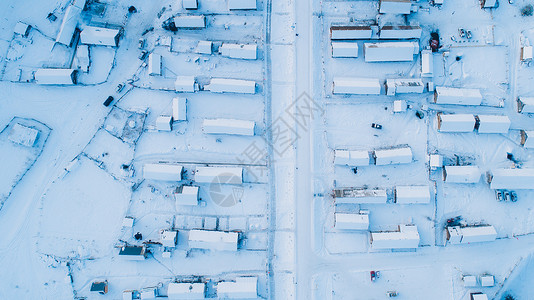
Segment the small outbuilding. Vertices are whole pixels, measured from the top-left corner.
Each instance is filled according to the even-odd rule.
[[[467,276],[463,276],[462,280],[463,278],[464,287],[476,287],[477,285],[477,280],[476,276],[470,275],[465,275]]]
[[[257,8],[256,4],[256,0],[228,0],[228,9],[231,10],[256,10]]]
[[[414,186],[396,186],[395,191],[395,202],[398,204],[426,204],[430,203],[430,197],[431,199],[430,191],[430,187],[427,185],[418,185]]]
[[[381,165],[404,164],[411,163],[413,159],[412,149],[408,146],[404,146],[402,147],[398,147],[386,149],[376,150],[374,151],[375,165],[379,166]]]
[[[203,132],[206,134],[216,134],[235,135],[254,136],[255,126],[255,122],[246,120],[224,119],[204,119],[203,124]]]
[[[96,281],[91,284],[90,292],[97,292],[103,295],[108,293],[108,284],[107,280],[103,281]]]
[[[182,0],[182,7],[187,10],[194,10],[198,9],[198,1],[196,0]]]
[[[521,113],[525,114],[528,113],[534,113],[534,97],[518,97],[517,101],[518,107],[518,112]]]
[[[186,186],[182,185],[182,186],[177,187],[174,193],[174,195],[176,206],[195,206],[199,204],[199,187],[197,186]]]
[[[488,300],[488,298],[486,294],[479,292],[477,293],[471,293],[470,296],[470,300]]]
[[[387,203],[387,191],[383,189],[376,189],[354,188],[335,188],[334,191],[334,198],[336,204],[383,204]]]
[[[180,15],[173,18],[174,22],[174,23],[177,28],[186,29],[202,29],[206,27],[205,15]]]
[[[342,213],[337,213],[337,211],[334,215],[335,219],[335,223],[334,225],[335,229],[346,230],[369,230],[369,215],[367,214]]]
[[[196,48],[196,53],[203,54],[211,55],[212,54],[213,42],[211,41],[199,41]]]
[[[416,48],[413,42],[380,42],[378,43],[364,43],[364,54],[365,62],[409,62],[413,61],[414,56]]]
[[[350,40],[367,39],[371,39],[373,32],[370,26],[331,26],[330,30],[331,36],[331,40]]]
[[[476,117],[477,125],[476,125],[478,133],[485,133],[504,134],[508,133],[511,123],[511,122],[508,116],[498,115],[477,115]]]
[[[19,35],[23,37],[27,37],[28,36],[31,29],[31,26],[27,24],[22,22],[18,22],[15,26],[14,31],[14,33]]]
[[[148,163],[143,166],[143,178],[146,180],[171,181],[182,181],[183,166],[174,164],[156,163]]]
[[[478,183],[481,177],[481,173],[480,169],[476,166],[444,166],[443,173],[444,181],[448,183]]]
[[[420,238],[417,227],[416,225],[398,225],[398,231],[378,232],[371,232],[371,248],[375,250],[390,249],[414,249],[419,247]]]
[[[437,104],[464,105],[473,106],[481,105],[482,101],[482,96],[479,89],[458,88],[439,86],[435,88],[434,101]]]
[[[201,299],[205,299],[205,295],[206,285],[205,283],[189,283],[181,282],[179,283],[173,282],[168,284],[167,295],[168,299],[176,300],[179,299],[185,299],[192,300]]]
[[[167,247],[172,248],[176,247],[178,240],[178,231],[174,230],[164,230],[161,232],[160,239],[160,243],[161,243],[163,247]]]
[[[209,84],[205,86],[205,89],[217,93],[232,93],[251,94],[255,94],[256,90],[256,81],[234,79],[222,78],[212,78]]]
[[[521,61],[528,61],[532,60],[533,56],[533,47],[531,46],[523,46],[521,49]]]
[[[35,145],[40,133],[40,131],[36,129],[19,123],[15,123],[9,131],[8,138],[10,141],[16,144],[28,147],[32,147]]]
[[[175,86],[175,91],[180,92],[195,92],[195,77],[193,76],[177,76],[174,86]]]
[[[333,80],[333,94],[345,94],[368,95],[379,95],[381,91],[381,87],[380,82],[378,78],[353,78],[335,77]]]
[[[209,230],[191,230],[189,233],[189,248],[223,251],[237,251],[239,234],[235,232],[211,231]]]
[[[222,56],[225,56],[231,58],[242,59],[253,60],[257,59],[257,44],[235,44],[223,43],[219,50]]]
[[[337,58],[357,58],[358,56],[358,44],[353,42],[332,42],[332,57]]]
[[[521,145],[525,148],[534,148],[534,131],[531,131],[521,130]]]
[[[476,120],[474,115],[470,114],[447,114],[437,113],[437,131],[445,133],[460,133],[473,132],[476,124]]]
[[[180,121],[186,121],[187,119],[187,99],[183,97],[175,97],[174,99],[173,97],[172,108],[172,116],[173,122]]]
[[[172,116],[159,116],[156,120],[156,129],[159,131],[172,131]]]
[[[47,68],[42,68],[44,69],[39,69],[35,72],[34,77],[37,84],[46,85],[75,85],[77,82],[77,70],[71,69]]]
[[[481,4],[482,8],[496,8],[498,5],[498,1],[496,0],[481,0]]]
[[[495,279],[493,275],[484,275],[480,276],[480,282],[482,287],[491,287],[495,286]]]
[[[409,0],[380,0],[379,8],[379,12],[382,14],[390,13],[393,14],[410,14],[411,12],[412,2]]]
[[[212,183],[214,182],[222,184],[234,184],[238,185],[243,183],[243,167],[197,167],[195,171],[194,177],[196,182],[201,183]]]
[[[228,281],[219,282],[216,287],[217,291],[217,297],[220,299],[256,299],[258,296],[257,292],[258,278],[256,277],[246,277],[237,277],[234,282]]]
[[[488,173],[488,180],[491,189],[523,190],[527,190],[534,189],[534,168],[528,168],[520,169],[514,168],[516,169],[496,169]]]
[[[162,56],[158,54],[154,53],[149,54],[148,63],[148,74],[151,76],[161,76],[162,74]]]
[[[354,167],[363,166],[368,166],[370,163],[370,159],[369,152],[365,150],[335,150],[334,159],[334,164],[339,165],[356,166]]]
[[[130,260],[143,260],[145,259],[147,254],[146,251],[146,247],[144,246],[124,246],[120,248],[119,255],[121,257]]]
[[[81,44],[117,47],[119,42],[121,29],[117,29],[103,28],[101,27],[87,26],[83,28],[80,34],[80,40]]]

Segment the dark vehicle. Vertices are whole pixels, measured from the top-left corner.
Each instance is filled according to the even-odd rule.
[[[377,276],[376,271],[370,271],[370,277],[372,282],[374,282],[377,278]]]
[[[455,226],[459,225],[462,218],[460,217],[462,216],[457,216],[453,218],[449,218],[447,221],[447,226]]]
[[[49,13],[47,16],[47,19],[51,22],[55,22],[57,19],[57,15],[56,17],[53,13]]]
[[[377,129],[382,129],[382,125],[381,125],[377,123],[373,123],[372,122],[371,127]]]
[[[440,38],[438,33],[436,32],[432,32],[431,34],[431,38],[429,42],[430,46],[432,50],[432,52],[437,52],[440,47],[440,43],[439,40]]]
[[[503,194],[504,201],[506,202],[510,201],[510,192],[506,191],[504,191]]]
[[[510,191],[510,198],[511,202],[517,202],[517,195],[514,191]]]
[[[389,297],[397,297],[398,295],[399,294],[395,291],[387,291],[386,295]]]
[[[125,85],[121,83],[117,85],[117,87],[116,92],[119,93],[124,89]]]
[[[505,200],[504,199],[502,191],[496,190],[496,197],[497,201],[501,202]]]
[[[424,117],[424,113],[420,111],[416,111],[415,115],[420,119],[423,119]]]
[[[144,50],[142,51],[141,52],[138,58],[141,60],[145,60],[148,55],[148,51]]]
[[[103,104],[106,108],[107,107],[114,101],[114,98],[111,96],[109,96],[105,101]]]

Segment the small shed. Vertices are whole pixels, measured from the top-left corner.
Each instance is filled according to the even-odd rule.
[[[160,237],[160,241],[163,247],[167,247],[172,248],[176,247],[178,240],[178,231],[174,230],[163,230]]]
[[[492,171],[488,174],[488,180],[491,189],[497,189],[520,190],[527,190],[534,189],[534,168],[528,168],[520,169],[514,168],[516,169],[496,169]]]
[[[369,152],[365,150],[335,150],[334,159],[334,164],[339,165],[356,166],[354,167],[363,166],[368,166],[370,163],[370,159]]]
[[[183,186],[184,185],[177,187],[177,188],[174,193],[174,195],[176,206],[183,206],[185,205],[190,206],[194,206],[198,205],[199,199],[199,187],[197,186]]]
[[[187,119],[187,99],[183,97],[175,97],[177,98],[173,98],[172,111],[172,115],[173,121],[186,121]]]
[[[346,230],[369,230],[369,215],[367,214],[337,213],[334,214],[335,218],[335,223],[334,227],[337,229]]]
[[[533,47],[531,46],[523,46],[521,49],[521,61],[527,61],[532,60],[533,56]]]
[[[378,43],[364,43],[364,56],[366,62],[409,62],[413,61],[414,55],[415,47],[413,42],[380,42]]]
[[[412,4],[410,0],[380,0],[379,11],[382,14],[390,13],[395,14],[410,14],[411,12],[411,8]]]
[[[255,94],[256,88],[256,81],[234,79],[222,78],[212,78],[209,84],[205,86],[205,89],[212,92],[221,93],[234,93],[251,94]]]
[[[495,8],[499,5],[498,4],[497,0],[480,0],[482,1],[481,4],[482,8]]]
[[[395,191],[395,202],[398,204],[426,204],[430,203],[430,197],[431,199],[430,191],[430,187],[427,185],[417,185],[413,186],[396,186]]]
[[[424,77],[433,77],[433,55],[431,50],[422,50],[421,53],[421,76]]]
[[[204,119],[203,124],[203,132],[206,134],[218,134],[235,135],[254,136],[255,125],[254,121],[243,120],[227,119]]]
[[[140,291],[140,300],[155,300],[157,296],[157,288],[146,288]]]
[[[373,32],[370,26],[331,26],[330,30],[331,36],[331,40],[348,40],[367,39],[371,39]]]
[[[424,87],[423,81],[419,78],[406,78],[402,79],[386,79],[386,95],[394,95],[398,93],[423,93]]]
[[[521,113],[525,114],[526,113],[534,113],[534,97],[518,97],[517,103],[518,105],[518,112]]]
[[[158,116],[156,120],[156,129],[159,131],[172,131],[172,116]]]
[[[480,292],[476,293],[471,293],[470,295],[471,299],[469,300],[488,300],[488,299],[487,295]]]
[[[194,10],[198,9],[198,1],[196,0],[182,0],[182,7],[187,10]]]
[[[374,151],[375,165],[379,166],[381,165],[404,164],[411,163],[413,159],[412,149],[408,146],[400,147],[386,149],[376,150]]]
[[[476,166],[445,166],[443,170],[444,181],[448,183],[478,183],[481,177],[481,173],[480,169]]]
[[[177,76],[174,86],[175,86],[175,91],[180,92],[195,92],[195,77],[193,76]]]
[[[171,282],[168,286],[167,293],[167,297],[174,300],[181,299],[205,299],[205,293],[206,287],[205,283],[190,283],[180,282],[182,283]]]
[[[430,156],[429,163],[432,170],[443,167],[443,156],[442,156],[438,154],[431,154]]]
[[[197,249],[204,249],[222,251],[237,251],[239,233],[235,232],[212,231],[206,230],[191,230],[189,233],[189,247]]]
[[[420,26],[400,25],[387,25],[380,28],[379,35],[379,39],[421,39],[422,30]]]
[[[89,47],[88,45],[79,44],[76,48],[75,59],[74,66],[75,66],[83,72],[88,74],[91,61],[90,62]]]
[[[257,8],[256,4],[256,0],[228,0],[228,9],[231,10],[256,10]]]
[[[188,29],[202,29],[206,27],[205,15],[180,15],[175,17],[174,16],[174,21],[175,25],[177,28]]]
[[[383,204],[387,203],[387,191],[383,189],[375,189],[353,188],[338,188],[334,190],[334,196],[336,204]]]
[[[255,299],[258,297],[257,293],[258,277],[242,277],[237,277],[235,282],[225,281],[218,283],[216,288],[217,290],[217,297],[220,299]]]
[[[447,114],[437,113],[437,129],[439,132],[450,133],[460,133],[471,132],[474,130],[476,122],[475,116],[471,114]]]
[[[148,74],[151,76],[161,76],[162,72],[162,56],[158,54],[154,53],[149,54],[148,63]]]
[[[24,125],[19,123],[15,123],[11,128],[8,135],[8,139],[13,143],[28,147],[33,147],[38,139],[40,131],[34,128],[30,127]]]
[[[123,219],[122,226],[124,228],[132,228],[134,224],[134,218],[132,217],[126,217]]]
[[[469,226],[465,227],[457,226],[448,226],[446,230],[447,238],[448,243],[453,244],[466,244],[480,242],[488,242],[496,240],[497,234],[494,227],[490,225],[485,225],[481,226]]]
[[[394,100],[393,105],[393,112],[396,113],[404,112],[406,111],[408,106],[406,101],[404,100]]]
[[[420,239],[417,227],[416,225],[398,225],[398,231],[388,232],[371,232],[371,248],[376,250],[387,249],[413,249],[418,248]]]
[[[60,29],[56,38],[56,42],[67,46],[71,45],[80,17],[82,9],[74,5],[70,5],[66,8],[64,17],[61,24]]]
[[[107,294],[108,290],[108,284],[107,280],[103,281],[96,281],[91,284],[90,292],[97,292],[101,294]]]
[[[476,117],[478,129],[478,133],[487,133],[504,134],[508,133],[511,123],[511,122],[508,116],[498,115],[477,115]]]
[[[120,30],[118,29],[103,28],[99,27],[87,26],[83,28],[80,34],[80,43],[88,45],[96,45],[116,47],[118,46],[120,35]]]
[[[146,257],[146,250],[145,246],[124,246],[120,248],[119,255],[121,257],[130,260],[144,260]]]
[[[77,70],[71,69],[46,68],[45,68],[39,69],[34,73],[35,80],[37,84],[46,85],[75,85],[77,82]]]
[[[196,182],[201,183],[211,183],[215,182],[223,184],[243,184],[243,167],[197,167],[195,171],[194,177]]]
[[[534,131],[531,131],[521,130],[521,145],[526,148],[534,148]]]
[[[143,170],[143,178],[147,180],[172,181],[181,181],[182,179],[183,166],[174,164],[156,163],[149,163],[144,165]]]
[[[467,276],[463,276],[462,280],[463,278],[464,287],[476,287],[477,285],[477,280],[476,276],[470,275],[465,275]]]
[[[211,55],[212,53],[213,42],[211,41],[199,41],[196,48],[196,53],[203,54]]]
[[[379,95],[381,90],[380,82],[378,78],[349,78],[335,77],[333,80],[333,94],[345,94],[368,95]]]
[[[482,101],[482,96],[479,89],[456,88],[450,87],[439,86],[435,88],[434,102],[437,104],[465,105],[476,106],[481,105]]]
[[[482,288],[483,287],[493,287],[495,284],[495,279],[493,275],[482,275],[481,277],[480,275],[480,280]]]
[[[18,22],[15,26],[14,31],[14,33],[19,35],[23,37],[27,37],[30,31],[31,27],[31,26],[27,24],[22,22]]]
[[[358,56],[358,45],[357,43],[349,42],[332,42],[332,57],[337,58],[357,58]]]
[[[242,59],[253,60],[257,59],[257,44],[235,44],[223,43],[219,50],[222,56],[225,56],[231,58]]]
[[[122,296],[122,300],[133,300],[134,298],[134,291],[130,290],[125,290],[127,291],[123,291]]]

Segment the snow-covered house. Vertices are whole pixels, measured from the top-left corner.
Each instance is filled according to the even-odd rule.
[[[30,31],[31,27],[31,26],[27,24],[22,22],[18,22],[15,26],[14,31],[14,33],[19,35],[23,37],[27,37]]]
[[[331,26],[330,30],[331,34],[331,40],[344,40],[365,39],[370,39],[373,33],[370,26]]]
[[[193,249],[204,249],[222,251],[237,251],[239,234],[235,232],[211,231],[209,230],[191,230],[189,233],[189,247]]]
[[[172,282],[168,284],[167,295],[168,299],[176,300],[179,299],[189,299],[187,300],[205,299],[205,292],[206,288],[205,283],[188,283],[182,282],[180,283]]]
[[[251,94],[255,94],[256,90],[256,81],[234,79],[222,78],[212,78],[209,84],[205,86],[205,89],[212,92],[221,93],[236,93]]]
[[[493,275],[482,275],[481,277],[480,275],[480,280],[482,288],[483,287],[491,287],[495,286],[495,279]]]
[[[397,14],[410,14],[411,12],[411,8],[412,4],[410,0],[380,0],[379,11],[382,14],[388,13]]]
[[[480,106],[482,102],[482,96],[479,89],[456,88],[450,87],[439,86],[435,88],[434,102],[437,104],[465,105]]]
[[[476,122],[475,116],[471,114],[447,114],[437,113],[437,129],[439,132],[458,133],[472,132],[475,128]]]
[[[332,57],[337,58],[357,58],[358,56],[358,45],[357,43],[349,42],[332,42]]]
[[[124,246],[120,248],[119,252],[119,256],[126,259],[131,260],[143,260],[145,259],[147,254],[146,251],[146,247],[144,246]]]
[[[369,214],[340,213],[336,213],[334,214],[335,220],[334,228],[344,230],[369,230]]]
[[[175,90],[175,91],[180,92],[195,92],[195,77],[193,76],[177,76],[177,77],[174,84]]]
[[[165,116],[161,115],[163,116],[158,116],[156,120],[156,129],[159,131],[172,131],[172,116]]]
[[[383,165],[400,164],[404,164],[411,163],[413,159],[412,149],[408,146],[400,147],[386,149],[374,150],[375,165]]]
[[[395,186],[395,202],[398,204],[425,204],[430,203],[430,197],[431,199],[430,190],[430,186],[426,185],[416,186]]]
[[[334,190],[334,196],[336,204],[383,204],[387,203],[387,191],[382,189],[374,189],[352,188],[338,188]]]
[[[468,276],[463,276],[462,278],[464,285],[464,287],[476,287],[477,285],[477,280],[476,276],[470,275],[466,275]]]
[[[182,7],[187,10],[194,10],[198,9],[198,0],[182,0]]]
[[[38,139],[40,131],[34,128],[30,127],[24,125],[19,123],[15,123],[10,130],[8,135],[8,139],[13,143],[28,147],[33,147]]]
[[[198,205],[199,199],[199,187],[197,186],[183,186],[184,185],[177,187],[177,188],[174,193],[174,195],[176,206],[182,206],[186,205],[190,206],[194,206]]]
[[[381,249],[413,249],[418,248],[420,240],[418,230],[416,225],[403,225],[398,225],[398,231],[388,232],[371,232],[371,248],[376,250]]]
[[[231,58],[253,60],[257,59],[257,44],[235,44],[223,43],[219,50],[222,56],[225,56]]]
[[[255,299],[258,297],[257,292],[258,277],[247,277],[244,276],[236,278],[235,282],[227,281],[219,282],[216,287],[217,291],[217,297],[220,299]]]
[[[205,15],[180,15],[175,17],[174,18],[174,23],[177,28],[190,29],[201,29],[206,27]]]
[[[477,128],[478,133],[489,133],[504,134],[508,133],[511,123],[511,122],[508,116],[496,115],[477,115],[476,117],[478,129]]]
[[[479,183],[482,174],[480,170],[477,166],[445,166],[443,170],[443,177],[445,182],[450,183]]]
[[[217,182],[223,184],[243,184],[243,167],[197,167],[194,176],[195,182],[202,183],[208,183]]]
[[[411,78],[406,78],[402,79],[386,79],[386,95],[394,95],[398,93],[423,93],[424,87],[423,81],[421,79]]]
[[[333,80],[333,94],[346,94],[369,95],[379,95],[381,90],[380,82],[378,78],[353,78],[335,77]]]
[[[235,135],[254,136],[255,125],[254,121],[243,120],[227,119],[204,119],[203,124],[203,132],[206,134],[220,134]]]
[[[210,55],[212,54],[213,42],[211,41],[199,41],[196,48],[196,53],[202,54],[206,54]]]
[[[407,61],[405,62],[413,61],[415,50],[416,48],[413,42],[380,42],[378,43],[364,43],[364,57],[366,62],[400,62]]]
[[[534,148],[534,131],[529,131],[521,130],[521,145],[526,148]]]
[[[533,56],[533,47],[531,46],[523,46],[521,49],[521,61],[527,61],[532,60]]]
[[[469,226],[465,227],[457,226],[447,226],[446,231],[447,240],[449,244],[466,244],[480,242],[488,242],[493,241],[497,238],[497,233],[494,227],[490,225],[486,225],[482,226]]]
[[[183,166],[174,164],[156,163],[148,163],[143,166],[143,178],[147,180],[172,181],[182,181]]]
[[[494,8],[498,6],[498,4],[497,0],[481,0],[481,4],[482,8]]]
[[[82,9],[73,5],[67,7],[60,29],[56,38],[56,42],[68,46],[72,45],[71,44],[81,15]]]
[[[173,121],[186,121],[187,119],[187,99],[183,97],[175,97],[174,99],[173,97],[172,108],[172,117]]]
[[[161,243],[163,247],[167,247],[172,248],[176,247],[178,239],[178,231],[174,230],[164,230],[161,232],[160,239],[160,243]]]
[[[148,58],[148,74],[151,76],[161,76],[162,72],[162,56],[158,54],[154,53],[151,53]]]
[[[80,40],[82,44],[108,46],[117,47],[119,42],[120,34],[121,30],[119,29],[102,28],[100,27],[87,26],[83,28],[80,34]]]
[[[35,80],[37,84],[48,85],[75,85],[77,82],[77,70],[71,69],[42,68],[44,69],[39,69],[34,73]]]
[[[433,77],[433,55],[431,50],[422,50],[421,53],[421,76],[424,77]]]
[[[228,0],[228,9],[231,10],[256,10],[257,8],[256,4],[256,0]]]
[[[516,169],[496,169],[491,171],[488,175],[488,180],[491,189],[504,189],[515,190],[530,189],[534,189],[534,168]]]
[[[387,25],[380,28],[379,35],[379,39],[421,39],[422,30],[420,26],[398,25]]]
[[[334,164],[339,165],[356,166],[354,167],[361,166],[368,166],[370,163],[370,159],[369,152],[365,150],[335,150],[334,157]]]
[[[518,105],[518,112],[521,113],[525,114],[526,113],[534,113],[534,97],[518,97],[517,103]]]

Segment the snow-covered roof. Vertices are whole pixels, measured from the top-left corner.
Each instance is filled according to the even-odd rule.
[[[187,99],[183,97],[175,97],[177,98],[173,98],[172,110],[173,114],[172,112],[173,121],[186,121],[187,119]]]
[[[158,54],[154,53],[149,54],[148,63],[148,73],[150,76],[154,76],[161,75],[162,65],[162,56]]]
[[[410,14],[411,12],[411,1],[409,0],[380,0],[380,5],[379,12],[382,14],[386,13],[399,14]]]
[[[122,296],[122,300],[133,300],[134,291],[128,290],[127,291],[123,291]]]
[[[60,29],[56,38],[56,42],[69,46],[71,44],[82,10],[81,8],[71,5],[67,7]]]
[[[184,9],[197,9],[198,7],[198,1],[196,0],[182,0],[182,5]]]
[[[133,227],[134,222],[134,218],[130,217],[126,217],[123,219],[122,226],[122,227],[131,228]]]
[[[253,136],[255,128],[255,122],[246,120],[224,119],[204,119],[203,124],[203,132],[206,134],[221,134],[238,135]]]
[[[369,152],[365,150],[358,151],[352,150],[335,150],[335,156],[334,163],[338,165],[359,166],[368,166],[370,163],[370,159]]]
[[[526,60],[531,60],[533,57],[533,47],[531,46],[525,46],[521,48],[521,60],[525,61]]]
[[[423,93],[424,87],[423,81],[419,78],[399,78],[395,79],[387,79],[386,82],[387,95],[394,95],[397,93]]]
[[[175,201],[177,206],[188,205],[194,206],[198,205],[199,195],[198,197],[199,191],[199,187],[197,186],[183,186],[179,188],[178,188],[177,192],[174,193],[174,195]]]
[[[433,75],[433,55],[431,50],[422,50],[421,53],[421,76],[424,77],[432,77]]]
[[[154,288],[148,288],[150,289],[145,289],[141,291],[140,292],[140,299],[143,300],[151,300],[156,299],[156,289]]]
[[[520,97],[518,98],[519,112],[524,113],[534,113],[534,97]]]
[[[474,300],[488,300],[488,299],[487,295],[482,293],[477,293],[479,294],[471,294],[471,299]]]
[[[11,128],[9,132],[8,139],[12,142],[23,146],[30,147],[34,146],[39,135],[39,130],[23,125],[19,123],[15,123]]]
[[[480,242],[486,242],[493,241],[497,238],[497,233],[494,227],[490,225],[486,225],[482,226],[467,226],[469,227],[451,226],[447,227],[448,235],[448,242],[451,244],[464,244]]]
[[[364,56],[366,62],[392,62],[413,61],[415,47],[413,42],[381,42],[377,43],[364,43]]]
[[[482,0],[483,4],[483,8],[492,8],[497,7],[497,0]]]
[[[336,229],[349,230],[368,230],[369,226],[369,214],[362,214],[340,213],[335,213],[335,225],[334,225]]]
[[[358,56],[358,44],[353,42],[332,42],[332,57],[348,57],[357,58]]]
[[[181,176],[183,170],[183,166],[179,165],[172,164],[156,163],[149,163],[144,165],[143,170],[143,178],[149,180],[174,181],[181,181],[182,177]]]
[[[31,26],[27,24],[22,22],[19,22],[15,25],[14,29],[14,33],[18,34],[22,36],[27,36],[31,27]]]
[[[379,35],[380,39],[421,39],[422,30],[420,26],[395,25],[387,25],[380,28]]]
[[[102,27],[85,26],[80,34],[80,40],[82,44],[95,45],[110,46],[114,47],[118,46],[120,31],[119,29],[101,28]]]
[[[478,133],[501,133],[503,134],[508,133],[510,126],[511,122],[508,116],[496,115],[477,115],[479,122]]]
[[[528,189],[534,189],[534,169],[532,168],[519,169],[496,169],[491,171],[490,188],[493,189],[509,189],[513,190]]]
[[[164,247],[175,247],[177,242],[178,231],[168,230],[164,230],[161,234],[160,241]]]
[[[89,46],[80,44],[76,47],[76,52],[75,57],[76,65],[82,72],[86,72],[86,74],[89,70],[90,63],[89,50]]]
[[[219,50],[223,56],[240,59],[244,59],[255,60],[257,57],[257,44],[235,44],[223,43]]]
[[[174,86],[175,86],[175,91],[180,92],[194,92],[195,90],[195,77],[193,76],[177,76]]]
[[[393,105],[393,112],[405,112],[407,109],[407,102],[404,100],[394,100]]]
[[[228,9],[231,10],[254,10],[257,8],[256,5],[256,0],[228,0]]]
[[[205,54],[207,54],[211,55],[212,53],[212,48],[213,42],[211,41],[199,41],[196,48],[196,53]]]
[[[494,276],[490,275],[482,275],[484,276],[480,276],[480,278],[481,286],[486,287],[491,287],[495,285],[495,281]]]
[[[521,144],[526,148],[534,148],[534,131],[521,131]]]
[[[206,249],[224,251],[237,251],[238,233],[234,232],[213,231],[205,230],[191,230],[189,233],[189,248]]]
[[[205,299],[205,283],[177,283],[173,282],[168,284],[167,295],[168,299]]]
[[[378,189],[347,188],[339,188],[334,190],[334,195],[336,204],[346,203],[353,204],[361,204],[365,203],[370,204],[385,204],[387,201],[387,194],[386,190]]]
[[[210,183],[215,182],[223,184],[243,184],[243,167],[197,167],[195,171],[194,177],[196,182],[203,183]]]
[[[333,80],[333,94],[357,94],[364,95],[368,94],[379,95],[381,90],[381,86],[378,78],[353,78],[335,77]]]
[[[481,177],[481,173],[480,169],[476,166],[444,166],[444,181],[448,183],[478,183]]]
[[[466,105],[479,106],[482,102],[482,96],[479,89],[458,88],[439,86],[435,87],[435,93],[434,102],[438,104]]]
[[[401,204],[417,204],[421,203],[425,204],[430,202],[430,187],[427,185],[420,186],[396,186],[395,191],[395,197],[396,203]]]
[[[412,151],[410,147],[406,146],[407,147],[401,147],[388,149],[374,150],[375,164],[378,165],[402,164],[411,163],[413,159]]]
[[[332,26],[330,30],[331,32],[331,40],[341,40],[362,39],[370,39],[372,36],[372,30],[370,26]]]
[[[205,86],[205,90],[208,90],[212,92],[223,93],[236,93],[251,94],[255,94],[256,88],[256,81],[234,79],[222,78],[212,78],[209,84]]]
[[[72,85],[76,84],[76,70],[70,69],[42,68],[44,69],[38,69],[34,74],[37,84],[50,85]]]
[[[399,230],[392,232],[371,232],[371,247],[374,249],[409,249],[418,248],[419,243],[420,239],[418,231],[416,225],[399,225]]]
[[[217,283],[217,297],[227,299],[227,298],[236,299],[257,299],[257,285],[258,277],[237,277],[235,282],[227,281]]]
[[[85,7],[87,0],[73,0],[72,3],[72,5],[79,8],[83,10],[84,6]]]
[[[460,133],[467,132],[471,132],[474,130],[476,122],[475,116],[471,114],[444,114],[438,113],[437,118],[438,116],[438,131],[443,132]]]
[[[472,275],[466,275],[468,276],[463,276],[463,280],[465,288],[466,287],[473,287],[477,286],[477,280],[476,276]]]
[[[174,22],[176,27],[179,28],[188,28],[195,29],[204,28],[206,27],[205,16],[203,15],[194,16],[192,15],[182,15],[174,17]]]
[[[134,260],[144,260],[146,257],[146,250],[145,246],[124,246],[120,248],[119,252],[119,256],[120,256],[127,259]]]
[[[156,129],[160,131],[172,131],[172,116],[158,116],[156,120]]]

